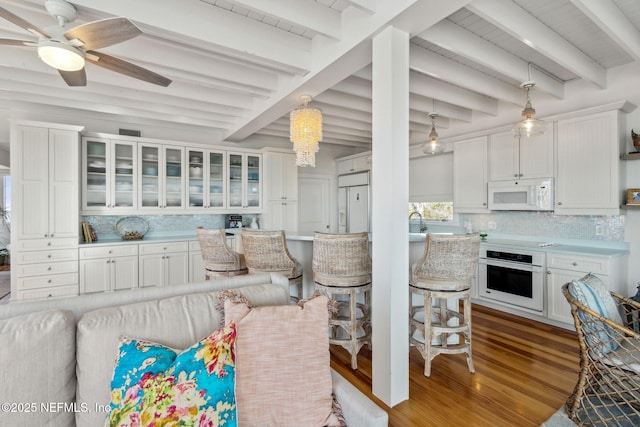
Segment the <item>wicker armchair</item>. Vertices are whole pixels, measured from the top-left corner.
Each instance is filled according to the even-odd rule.
[[[274,231],[243,229],[241,234],[244,253],[247,266],[250,274],[257,274],[270,272],[280,273],[289,279],[289,284],[296,288],[296,295],[290,298],[295,302],[303,298],[303,271],[302,266],[295,258],[291,256],[288,250],[285,238],[285,233],[282,229]]]
[[[471,334],[471,310],[470,291],[472,278],[476,270],[479,254],[480,238],[478,234],[464,235],[439,235],[427,234],[423,257],[412,266],[410,280],[410,300],[415,293],[424,297],[424,306],[411,306],[409,318],[410,324],[410,343],[416,346],[425,360],[424,376],[430,376],[432,360],[439,354],[466,354],[468,368],[471,373],[475,372],[472,357]],[[449,336],[458,336],[458,344],[449,344]],[[463,300],[463,313],[458,312],[458,300]],[[423,341],[415,336],[416,331],[420,332]],[[433,343],[436,337],[440,337],[440,343]],[[457,325],[449,319],[458,319]],[[438,300],[439,304],[434,306],[434,300]]]
[[[615,292],[610,292],[603,287],[605,296],[599,295],[595,299],[591,297],[585,298],[580,289],[599,289],[598,279],[591,274],[577,281],[563,284],[562,291],[570,305],[578,337],[580,349],[580,370],[577,384],[565,405],[568,416],[579,425],[602,426],[640,426],[640,332],[640,304]],[[589,291],[592,296],[597,294]]]
[[[244,256],[233,251],[226,245],[226,234],[224,229],[206,229],[202,227],[198,227],[196,231],[205,267],[205,273],[207,280],[218,278],[230,277],[249,273],[245,264]]]
[[[371,346],[371,318],[370,314],[371,300],[371,273],[372,267],[368,244],[368,233],[335,234],[321,233],[315,232],[313,246],[313,279],[317,290],[337,302],[337,312],[333,314],[329,322],[331,333],[329,342],[343,347],[352,355],[352,369],[357,369],[357,355],[364,344]],[[364,293],[364,303],[357,302],[357,293]],[[340,336],[340,329],[346,333],[346,337]],[[340,298],[346,296],[346,301]]]

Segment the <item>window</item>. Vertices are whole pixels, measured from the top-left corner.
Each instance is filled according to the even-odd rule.
[[[422,217],[424,221],[453,221],[453,202],[415,202],[413,203],[409,203],[409,215],[417,211]]]

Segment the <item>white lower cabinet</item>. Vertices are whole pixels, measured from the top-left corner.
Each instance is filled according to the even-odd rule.
[[[93,247],[81,247],[79,251],[80,283],[80,293],[104,292],[125,289],[138,288],[138,245],[120,245]]]
[[[20,244],[16,251],[12,254],[12,265],[17,283],[17,292],[16,299],[21,300],[78,295],[78,258],[77,241],[73,239],[38,239],[26,241],[26,245]]]
[[[547,253],[546,257],[547,269],[546,287],[547,317],[551,320],[573,325],[573,320],[569,304],[562,293],[561,288],[565,283],[582,278],[585,274],[592,273],[601,279],[604,285],[612,291],[625,293],[622,280],[621,273],[626,271],[626,257],[588,256],[565,254]]]
[[[198,282],[206,280],[205,272],[204,263],[202,255],[198,241],[190,241],[189,244],[189,282]]]
[[[159,243],[139,244],[139,287],[154,286],[167,286],[178,285],[188,283],[189,279],[189,242],[183,242]]]

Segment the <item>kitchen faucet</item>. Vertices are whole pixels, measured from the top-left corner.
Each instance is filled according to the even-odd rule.
[[[420,220],[419,227],[419,232],[422,233],[426,231],[427,230],[427,226],[423,224],[423,216],[417,211],[413,211],[409,216],[409,232],[411,229],[411,224],[410,222],[414,214],[416,214],[418,215]]]

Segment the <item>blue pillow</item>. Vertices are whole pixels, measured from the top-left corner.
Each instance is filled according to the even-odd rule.
[[[583,305],[602,316],[617,323],[622,325],[622,319],[618,311],[615,301],[608,290],[597,276],[590,273],[579,280],[572,281],[569,287],[569,293]],[[583,322],[583,330],[588,344],[595,349],[598,354],[614,351],[618,348],[618,344],[615,339],[616,335],[616,331],[602,322],[589,319],[586,313],[579,311],[578,315]]]
[[[237,427],[235,393],[235,356],[234,349],[236,334],[235,324],[231,323],[181,353],[160,344],[121,336],[118,357],[111,385],[111,396],[109,420],[111,427],[120,427],[158,425],[216,425],[228,427]]]

